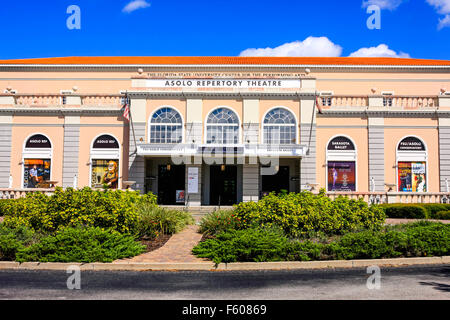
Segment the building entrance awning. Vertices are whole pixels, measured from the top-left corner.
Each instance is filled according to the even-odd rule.
[[[212,155],[216,156],[220,154],[228,156],[232,155],[239,156],[247,156],[272,157],[276,156],[285,157],[302,157],[306,155],[307,149],[307,145],[296,144],[294,145],[271,145],[267,144],[249,145],[239,144],[233,145],[191,144],[142,144],[137,146],[137,155],[142,156],[184,156],[207,155]]]

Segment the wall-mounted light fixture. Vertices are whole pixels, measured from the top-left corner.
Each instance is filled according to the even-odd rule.
[[[221,166],[221,171],[224,172],[226,168],[226,167],[223,163]]]

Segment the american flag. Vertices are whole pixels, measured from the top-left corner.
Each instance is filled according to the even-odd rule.
[[[130,110],[128,101],[126,101],[124,106],[123,109],[123,117],[129,121],[130,119]]]
[[[319,112],[319,114],[320,114],[324,113],[322,112],[322,108],[320,102],[320,97],[316,95],[316,99],[315,103],[317,108]]]

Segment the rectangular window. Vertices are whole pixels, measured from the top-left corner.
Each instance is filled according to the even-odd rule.
[[[356,169],[355,162],[353,161],[346,162],[342,161],[328,161],[328,191],[347,192],[356,191]]]
[[[426,162],[398,162],[398,192],[427,192],[426,177]]]
[[[51,173],[51,159],[24,159],[24,181],[23,188],[46,188],[51,187],[45,181],[50,181]]]
[[[112,189],[118,189],[118,183],[119,161],[116,159],[109,160],[103,159],[101,160],[97,159],[92,161],[92,168],[91,183],[91,187],[96,188],[103,188],[105,185]]]

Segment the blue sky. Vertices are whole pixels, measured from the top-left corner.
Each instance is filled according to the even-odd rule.
[[[215,56],[262,55],[304,55],[347,56],[352,55],[409,56],[413,58],[450,59],[450,0],[349,0],[345,1],[327,0],[304,1],[300,0],[195,0],[189,1],[167,0],[57,0],[24,0],[20,1],[3,1],[0,13],[0,24],[3,38],[0,53],[0,59],[69,56]],[[369,30],[365,24],[370,15],[365,12],[368,4],[378,4],[381,9],[381,30]],[[81,30],[69,30],[65,24],[70,15],[65,12],[70,5],[78,5],[81,11]],[[250,48],[277,48],[273,50],[245,50]],[[128,12],[123,9],[133,1]]]

